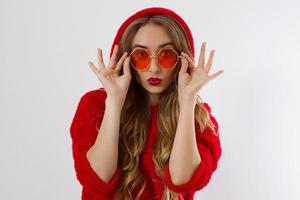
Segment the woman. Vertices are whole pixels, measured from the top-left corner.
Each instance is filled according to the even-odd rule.
[[[89,65],[104,87],[85,93],[81,98],[70,128],[72,143],[74,163],[77,178],[83,187],[82,194],[82,199],[193,199],[194,193],[206,186],[217,167],[218,161],[221,155],[221,148],[218,131],[218,123],[211,114],[210,106],[202,101],[197,94],[204,84],[221,74],[222,70],[209,76],[214,51],[210,52],[207,64],[204,63],[205,43],[202,44],[198,65],[194,64],[194,46],[191,31],[183,19],[173,11],[165,8],[154,7],[141,10],[132,15],[120,26],[111,48],[109,65],[105,66],[102,55],[102,50],[98,48],[98,66],[89,61]]]

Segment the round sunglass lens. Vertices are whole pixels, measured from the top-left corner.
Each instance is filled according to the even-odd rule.
[[[148,65],[150,61],[150,57],[148,53],[145,50],[139,49],[135,50],[134,51],[131,55],[131,61],[132,65],[133,65],[138,69],[145,69]]]
[[[178,56],[176,52],[174,51],[176,50],[168,49],[162,49],[158,55],[158,62],[162,67],[167,68],[171,68],[176,64],[178,60]]]

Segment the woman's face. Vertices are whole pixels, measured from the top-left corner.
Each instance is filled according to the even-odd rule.
[[[160,95],[165,89],[169,87],[175,75],[176,66],[170,69],[165,69],[157,64],[157,58],[152,58],[150,65],[148,69],[143,71],[136,70],[137,74],[136,80],[142,85],[145,90],[148,91],[149,97],[152,105],[157,103],[159,99]],[[175,49],[175,47],[171,40],[170,36],[166,32],[162,26],[152,24],[148,24],[143,26],[138,30],[133,39],[132,46],[132,51],[137,48],[141,48],[146,49],[150,52],[152,56],[156,56],[156,55],[161,48],[171,48]],[[152,77],[153,78],[158,78],[162,81],[157,85],[151,85],[147,80]]]

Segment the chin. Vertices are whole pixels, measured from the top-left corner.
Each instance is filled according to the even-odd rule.
[[[146,86],[148,87],[144,87],[149,93],[154,94],[159,94],[163,92],[165,88],[161,86]]]

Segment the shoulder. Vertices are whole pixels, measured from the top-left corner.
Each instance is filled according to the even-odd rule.
[[[106,93],[104,89],[105,88],[100,88],[96,89],[90,90],[84,93],[83,94],[81,98],[82,99],[97,100],[101,100],[106,98]]]
[[[201,106],[206,110],[207,110],[208,114],[209,117],[213,125],[214,125],[215,133],[219,134],[219,125],[217,120],[212,112],[211,105],[210,107],[209,103],[205,102],[201,102]]]
[[[83,104],[91,106],[95,108],[97,108],[104,109],[105,105],[105,100],[107,96],[105,91],[104,88],[100,88],[96,89],[90,90],[86,92],[81,95],[80,100],[81,104]]]
[[[210,113],[211,113],[211,109],[210,105],[206,102],[202,102],[201,105],[202,107],[203,105],[203,109],[204,108]]]

